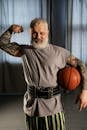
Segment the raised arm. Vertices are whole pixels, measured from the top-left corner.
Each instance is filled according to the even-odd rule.
[[[22,55],[22,50],[21,46],[17,43],[15,42],[11,43],[10,40],[13,32],[14,33],[18,33],[23,32],[23,30],[22,26],[18,25],[13,25],[9,27],[7,31],[3,33],[0,37],[0,48],[11,55],[19,57]]]

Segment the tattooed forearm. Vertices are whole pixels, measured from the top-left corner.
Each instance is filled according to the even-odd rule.
[[[77,64],[80,68],[82,77],[82,81],[83,89],[87,89],[87,68],[86,64],[81,61],[82,60],[77,59]]]

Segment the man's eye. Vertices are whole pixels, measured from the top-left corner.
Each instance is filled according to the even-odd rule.
[[[46,34],[42,32],[39,34],[43,35]]]

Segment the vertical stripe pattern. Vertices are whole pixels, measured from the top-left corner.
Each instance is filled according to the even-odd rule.
[[[64,113],[62,112],[49,116],[41,117],[32,117],[26,116],[26,120],[27,130],[35,130],[33,129],[38,130],[66,130],[65,125],[65,120]]]

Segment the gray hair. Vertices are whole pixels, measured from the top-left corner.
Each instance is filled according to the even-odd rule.
[[[46,20],[41,18],[36,18],[32,20],[30,24],[30,28],[34,28],[33,27],[40,24],[41,23],[46,24],[46,25],[48,29],[48,24]]]

